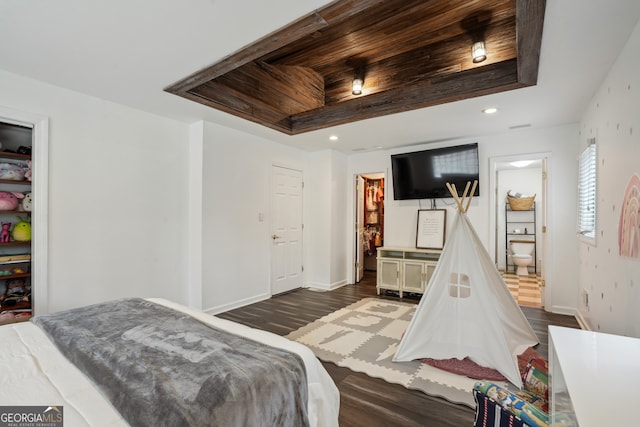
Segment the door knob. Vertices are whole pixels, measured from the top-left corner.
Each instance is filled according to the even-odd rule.
[[[273,234],[272,237],[273,240],[275,240],[281,237],[275,234]]]

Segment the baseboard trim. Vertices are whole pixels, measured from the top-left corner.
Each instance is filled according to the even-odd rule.
[[[316,289],[325,291],[329,291],[337,289],[348,284],[346,280],[341,280],[341,281],[329,284],[313,282],[307,282],[305,287],[308,288]]]
[[[572,307],[560,306],[552,306],[550,311],[553,313],[558,314],[574,316],[575,317],[577,313],[576,309]]]
[[[205,313],[213,315],[228,311],[249,305],[255,303],[266,300],[271,298],[271,294],[261,294],[248,299],[238,301],[228,304],[220,306],[211,307],[203,310]]]
[[[224,305],[206,308],[202,310],[208,314],[214,315],[242,307],[269,299],[273,296],[269,294],[262,294],[256,296]],[[310,282],[306,283],[304,287],[324,291],[329,291],[337,289],[348,284],[346,280],[341,280],[341,281],[329,284]]]
[[[576,313],[575,317],[579,324],[581,328],[581,329],[585,330],[592,331],[592,329],[589,325],[589,324],[580,311]]]

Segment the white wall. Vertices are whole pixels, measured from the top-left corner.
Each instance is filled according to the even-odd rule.
[[[488,248],[489,236],[496,231],[489,229],[491,210],[489,200],[489,161],[490,157],[546,152],[551,153],[549,160],[549,218],[547,282],[546,296],[547,310],[564,313],[576,312],[577,304],[577,245],[575,239],[575,222],[577,173],[575,155],[578,139],[577,125],[557,127],[537,130],[520,130],[495,135],[438,143],[420,145],[402,149],[386,150],[353,155],[349,156],[348,177],[373,170],[384,171],[387,177],[385,204],[385,246],[398,246],[415,247],[415,239],[417,212],[418,208],[430,208],[428,201],[393,201],[393,186],[390,161],[390,154],[478,142],[480,166],[480,196],[473,199],[468,215],[484,245]],[[452,199],[438,200],[437,208],[448,208],[447,219],[448,229],[452,226],[455,213]],[[349,201],[347,216],[353,218],[353,201]],[[353,272],[348,268],[347,275],[349,283],[353,283]],[[354,244],[352,236],[348,235],[347,247],[352,248]],[[350,188],[353,184],[349,179],[345,184]],[[350,259],[347,265],[354,265]]]
[[[328,290],[337,288],[345,284],[346,257],[344,241],[348,221],[345,216],[346,198],[346,188],[344,184],[346,173],[347,157],[340,153],[328,150],[308,154],[310,160],[306,176],[304,193],[306,214],[305,227],[305,278],[307,286]]]
[[[313,179],[305,180],[304,196],[305,222],[305,240],[304,244],[305,254],[305,275],[307,282],[310,286],[317,287],[329,286],[331,282],[331,260],[326,254],[330,253],[332,233],[330,220],[321,221],[322,218],[331,219],[332,194],[331,193],[332,187],[326,183],[333,181],[331,174],[332,158],[331,151],[326,150],[313,154],[313,161],[309,162],[306,177],[325,177],[325,179]]]
[[[158,296],[186,303],[187,193],[187,158],[188,128],[184,124],[5,72],[0,70],[0,103],[6,107],[49,117],[49,208],[48,212],[49,248],[49,310],[53,311],[128,296]]]
[[[355,229],[351,226],[352,220],[346,215],[347,199],[351,193],[343,183],[351,180],[347,174],[347,167],[348,161],[347,156],[334,151],[332,154],[331,193],[332,191],[331,206],[331,245],[330,249],[331,269],[331,275],[329,283],[331,288],[346,284],[347,250],[344,240],[349,231]]]
[[[579,313],[590,329],[610,333],[640,337],[640,259],[619,256],[618,229],[626,185],[632,174],[640,174],[640,57],[640,24],[638,24],[609,74],[595,95],[584,115],[580,129],[580,152],[586,145],[586,139],[595,137],[597,145],[597,220],[596,227],[597,241],[596,246],[580,242],[580,266],[579,270],[580,286],[580,302]],[[589,296],[589,306],[586,305],[585,291]]]
[[[339,200],[341,196],[333,191],[336,182],[342,183],[342,175],[347,165],[342,155],[330,152],[309,153],[211,123],[205,123],[203,151],[202,226],[202,307],[209,312],[220,312],[270,297],[270,259],[272,242],[270,222],[271,166],[276,165],[302,171],[305,185],[303,192],[303,245],[304,285],[330,288],[334,280],[332,270],[343,261],[344,243],[342,239],[337,245],[332,237],[336,232],[333,227],[343,228],[344,220],[340,219],[335,206],[343,206]],[[340,279],[344,281],[344,268],[340,268]],[[263,213],[263,221],[259,220],[259,213]],[[331,250],[337,246],[339,251]]]

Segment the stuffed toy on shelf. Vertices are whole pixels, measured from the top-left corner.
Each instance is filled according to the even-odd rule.
[[[4,222],[4,220],[1,224],[0,235],[0,243],[8,243],[10,240],[10,234],[11,222]]]
[[[0,211],[9,211],[16,210],[19,204],[19,199],[24,199],[24,194],[18,192],[0,191]]]
[[[23,242],[27,242],[31,240],[31,225],[30,220],[25,220],[19,217],[20,220],[14,227],[11,233],[11,237],[12,237],[14,241]]]

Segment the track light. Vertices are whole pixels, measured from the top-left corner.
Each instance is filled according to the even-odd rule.
[[[474,63],[478,63],[483,61],[487,59],[487,53],[485,43],[484,41],[478,41],[473,44],[472,49],[472,59]]]
[[[359,77],[355,77],[352,84],[352,94],[355,95],[360,95],[362,94],[362,90],[363,84],[364,83],[363,79]]]

